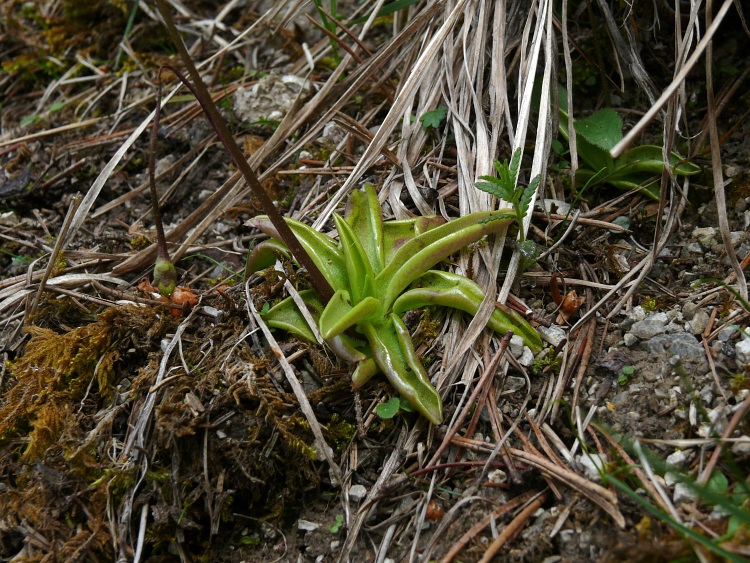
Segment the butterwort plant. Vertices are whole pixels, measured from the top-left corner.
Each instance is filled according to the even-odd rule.
[[[352,192],[344,217],[334,215],[338,241],[296,220],[286,218],[287,223],[334,291],[333,297],[325,305],[314,290],[303,290],[300,294],[319,330],[320,336],[339,357],[356,365],[352,377],[354,387],[359,388],[381,371],[397,391],[417,410],[435,425],[444,419],[441,397],[430,382],[417,354],[402,316],[407,311],[427,306],[447,306],[475,315],[484,297],[484,291],[467,277],[432,268],[452,254],[490,234],[499,232],[515,219],[515,211],[508,209],[473,213],[448,222],[438,217],[417,217],[412,219],[383,221],[381,205],[372,185],[366,184],[363,189]],[[266,216],[258,216],[247,223],[273,238],[255,246],[248,259],[248,271],[255,272],[273,264],[279,252],[290,256],[275,227]],[[264,317],[269,326],[285,330],[311,342],[316,342],[315,334],[292,299],[287,298],[270,309]],[[515,332],[535,353],[543,347],[539,335],[522,316],[506,307],[497,305],[487,325],[498,333]]]

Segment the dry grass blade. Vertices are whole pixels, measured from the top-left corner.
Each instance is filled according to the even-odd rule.
[[[308,422],[317,442],[316,447],[317,451],[328,462],[333,480],[337,483],[341,481],[341,469],[332,457],[333,451],[327,443],[324,437],[319,423],[314,413],[306,394],[292,368],[266,324],[255,309],[249,292],[249,288],[246,284],[247,306],[251,313],[255,325],[259,326],[268,342],[271,349],[282,368],[287,380],[300,404],[300,408]]]

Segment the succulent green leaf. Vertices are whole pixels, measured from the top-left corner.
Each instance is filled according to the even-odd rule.
[[[360,242],[347,222],[338,215],[333,215],[339,235],[341,251],[345,261],[348,288],[352,301],[356,303],[365,297],[372,295],[372,284],[374,277],[372,267]]]
[[[480,286],[467,278],[448,272],[431,270],[412,283],[412,288],[400,295],[393,305],[393,313],[400,316],[406,311],[427,306],[437,305],[450,307],[464,311],[472,316],[476,315],[485,295]],[[524,318],[516,312],[506,307],[497,306],[490,318],[487,326],[499,334],[503,334],[509,330],[523,338],[526,345],[535,353],[542,349],[542,341],[538,334]]]
[[[343,257],[338,247],[331,238],[294,219],[284,218],[287,223],[315,264],[320,270],[334,290],[347,289],[346,269]],[[246,224],[260,230],[266,234],[280,241],[281,237],[267,216],[259,216],[250,220]]]
[[[622,154],[615,162],[616,172],[623,171],[647,172],[655,174],[659,174],[663,171],[664,165],[663,152],[661,147],[650,145],[644,145],[629,150]],[[700,167],[690,162],[684,160],[679,154],[672,152],[670,156],[670,166],[672,166],[676,175],[686,176],[698,174],[703,170]]]
[[[384,255],[384,239],[382,211],[377,195],[372,185],[367,183],[362,190],[353,191],[350,198],[346,216],[346,220],[358,240],[359,240],[373,270],[378,273],[383,267],[385,262]]]
[[[269,310],[264,317],[265,322],[271,327],[281,329],[291,333],[310,342],[316,343],[316,339],[306,320],[297,307],[295,302],[290,297],[280,302]],[[311,289],[300,293],[306,303],[309,300],[314,302],[322,308],[316,295]]]
[[[371,356],[363,361],[359,362],[352,375],[352,384],[355,389],[359,389],[371,379],[375,375],[381,371],[375,360]]]
[[[384,242],[384,264],[388,264],[392,259],[395,253],[405,244],[417,236],[441,225],[445,224],[445,220],[441,217],[436,216],[428,217],[419,216],[414,218],[403,220],[396,220],[388,221],[383,223]]]
[[[315,337],[306,320],[290,296],[276,305],[268,311],[264,318],[265,322],[271,327],[284,330],[312,343],[316,343]],[[357,348],[363,343],[358,342],[346,335],[341,335],[325,339],[326,343],[337,356],[350,363],[355,363],[367,360],[368,356]],[[325,308],[316,293],[312,290],[305,290],[300,292],[300,296],[305,303],[313,319],[319,324],[320,315]]]
[[[442,401],[435,388],[431,385],[415,351],[407,328],[398,316],[391,314],[385,321],[377,324],[365,323],[362,327],[371,346],[374,359],[389,381],[400,394],[433,424],[440,424],[443,418],[442,409]]]
[[[367,297],[352,305],[348,291],[341,290],[336,292],[321,314],[319,324],[321,335],[325,340],[341,334],[351,327],[370,319],[381,311],[379,301],[372,297]]]
[[[455,252],[491,233],[501,232],[512,220],[506,217],[511,210],[503,209],[498,211],[473,213],[426,232],[403,245],[386,267],[375,280],[375,288],[382,297],[381,301],[385,311],[389,310],[397,297],[409,284],[436,264]],[[504,218],[497,220],[489,220],[500,216]]]

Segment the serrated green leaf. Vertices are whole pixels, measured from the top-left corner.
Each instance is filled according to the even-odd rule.
[[[525,217],[530,205],[532,199],[541,180],[541,176],[537,175],[529,184],[524,190],[519,202],[519,208],[521,215]]]
[[[510,166],[505,165],[509,172],[509,180],[512,185],[515,185],[518,176],[518,172],[520,168],[521,156],[522,152],[520,148],[513,153]]]
[[[481,176],[481,181],[476,182],[476,187],[481,190],[492,195],[508,202],[512,202],[514,195],[514,188],[510,188],[501,183],[501,181],[496,178],[488,176]]]
[[[447,107],[442,105],[435,109],[425,113],[419,118],[424,128],[439,128],[447,113]]]

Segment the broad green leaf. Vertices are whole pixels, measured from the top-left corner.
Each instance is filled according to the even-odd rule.
[[[371,323],[364,323],[362,328],[371,346],[374,359],[393,387],[433,424],[440,424],[443,418],[441,398],[430,382],[414,350],[408,330],[401,319],[395,315],[390,315],[390,317],[376,326]]]
[[[377,195],[372,185],[367,183],[362,191],[356,190],[352,192],[347,208],[346,219],[361,244],[374,272],[379,272],[385,264],[384,253],[384,241],[382,211]]]
[[[409,310],[433,305],[446,306],[461,310],[473,316],[477,313],[485,295],[480,286],[467,278],[448,272],[431,270],[412,283],[412,288],[400,295],[393,305],[393,314],[400,315]],[[490,318],[487,326],[499,334],[503,334],[509,330],[523,338],[527,346],[535,353],[542,349],[542,341],[538,334],[521,315],[507,308],[495,308]]]
[[[263,319],[270,327],[284,330],[312,343],[317,343],[315,337],[306,320],[297,307],[294,300],[290,297],[285,299],[269,310]],[[324,340],[337,356],[350,363],[362,362],[368,359],[367,355],[359,349],[364,343],[356,341],[347,335],[341,335]],[[314,320],[319,324],[319,319],[324,307],[315,290],[304,290],[299,293]]]
[[[291,333],[310,342],[316,343],[316,339],[306,320],[297,307],[294,301],[289,297],[276,305],[269,310],[264,317],[265,322],[271,327],[281,329]],[[318,316],[322,309],[322,305],[313,290],[306,290],[299,293],[306,302],[311,301],[320,307],[316,312]]]
[[[320,316],[319,325],[321,335],[325,340],[341,334],[351,327],[370,319],[381,311],[380,303],[372,297],[367,297],[353,305],[350,300],[349,293],[343,290],[338,290],[328,303]]]
[[[611,108],[606,108],[596,112],[585,119],[574,121],[574,127],[580,138],[584,139],[589,143],[603,150],[608,151],[612,149],[622,138],[622,121],[616,111]]]
[[[344,260],[337,246],[330,237],[316,231],[307,225],[293,219],[285,218],[287,223],[315,264],[335,291],[348,288],[345,265]],[[267,216],[259,216],[246,222],[246,225],[251,226],[280,241],[280,235]]]

